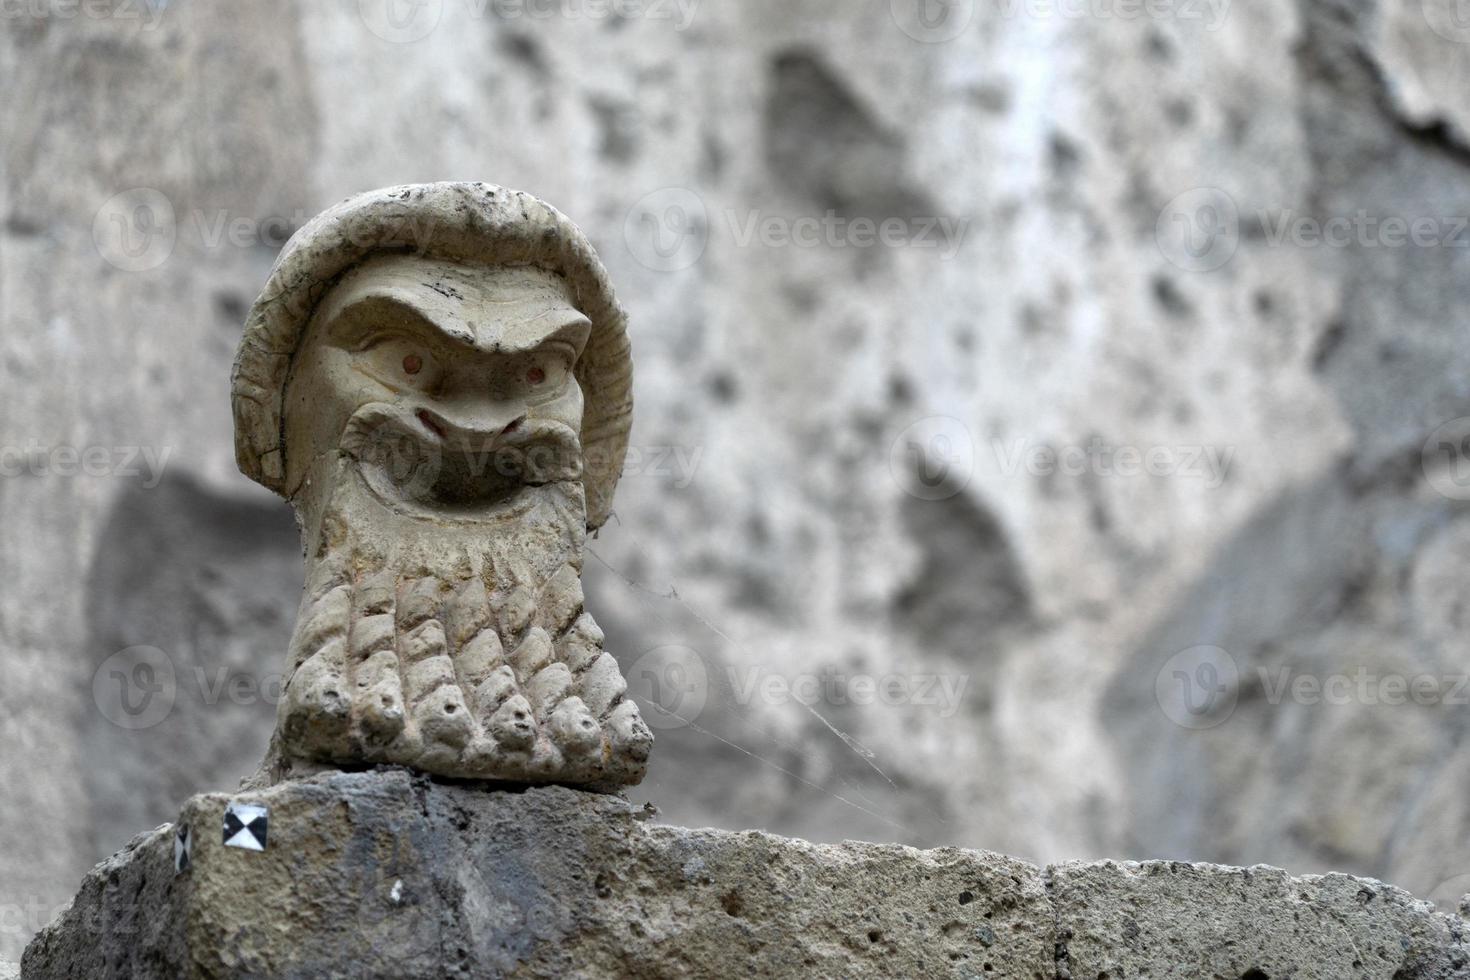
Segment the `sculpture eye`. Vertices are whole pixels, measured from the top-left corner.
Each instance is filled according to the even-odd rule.
[[[369,340],[357,353],[357,364],[359,368],[391,387],[409,387],[429,391],[436,383],[440,372],[439,364],[434,355],[418,338],[396,333],[384,333]]]
[[[548,344],[542,348],[530,353],[522,363],[521,370],[525,395],[537,400],[554,397],[565,388],[575,358],[574,351],[562,344]]]

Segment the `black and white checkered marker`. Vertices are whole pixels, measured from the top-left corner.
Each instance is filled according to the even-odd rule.
[[[191,866],[192,838],[190,829],[187,825],[179,824],[176,828],[174,843],[174,857],[176,872],[180,874],[188,870]]]
[[[268,812],[266,807],[246,804],[230,803],[226,808],[223,825],[223,841],[225,846],[257,851],[265,851],[267,842]]]

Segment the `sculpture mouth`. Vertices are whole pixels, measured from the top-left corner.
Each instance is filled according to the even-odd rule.
[[[425,516],[451,516],[457,519],[484,519],[522,512],[534,502],[543,487],[581,478],[582,454],[574,432],[558,422],[520,421],[493,435],[455,430],[432,413],[375,403],[358,410],[349,422],[341,442],[344,452],[355,460],[368,489],[385,505]]]

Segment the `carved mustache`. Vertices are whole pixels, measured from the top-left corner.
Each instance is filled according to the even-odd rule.
[[[585,462],[577,432],[559,421],[521,417],[501,428],[485,430],[459,425],[432,411],[377,402],[361,406],[349,419],[341,440],[342,450],[356,460],[382,468],[393,482],[450,501],[465,501],[506,492],[520,486],[535,486],[581,478]]]

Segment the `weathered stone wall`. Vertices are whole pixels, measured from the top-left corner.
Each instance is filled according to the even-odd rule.
[[[232,797],[217,793],[188,800],[178,820],[193,835],[187,867],[177,857],[175,824],[141,836],[86,878],[74,906],[41,934],[25,953],[24,980],[85,976],[153,980],[224,977],[433,979],[444,976],[648,977],[995,977],[1036,980],[1124,977],[1457,980],[1470,974],[1468,923],[1379,881],[1341,875],[1294,877],[1272,867],[1236,868],[1172,862],[1071,862],[1043,868],[990,852],[867,844],[818,845],[758,832],[690,830],[658,824],[623,800],[560,788],[507,792],[435,784],[400,771],[326,776]],[[265,851],[225,846],[219,833],[229,804],[263,805],[268,811]]]
[[[635,456],[589,567],[589,597],[635,690],[686,688],[685,726],[664,727],[639,800],[656,800],[673,823],[995,849],[1029,858],[1162,857],[1369,874],[1439,899],[1470,890],[1462,737],[1453,679],[1464,672],[1465,491],[1448,456],[1426,470],[1420,450],[1441,425],[1468,414],[1470,251],[1454,219],[1470,213],[1470,34],[1447,2],[1166,3],[1147,14],[990,0],[928,8],[889,0],[662,4],[633,17],[534,15],[527,6],[439,0],[386,13],[373,3],[30,3],[4,10],[0,113],[0,359],[7,381],[0,421],[0,640],[7,681],[0,691],[0,960],[13,959],[90,866],[198,791],[228,788],[264,751],[272,689],[299,589],[297,543],[287,510],[233,472],[226,375],[241,321],[285,233],[349,192],[408,180],[490,179],[552,200],[589,231],[631,311],[637,368]],[[852,705],[839,685],[808,713],[764,681],[836,674],[897,680],[901,704]],[[1069,472],[1037,464],[1029,449],[1160,451],[1156,475],[1119,475],[1115,453]],[[1315,243],[1292,219],[1353,219],[1360,210],[1380,222],[1367,236]],[[1299,676],[1353,679],[1353,694],[1318,703],[1276,685]],[[850,219],[902,217],[900,244],[859,246]],[[1439,678],[1438,695],[1386,704],[1385,676]],[[1384,217],[1432,221],[1424,244],[1389,244]],[[100,447],[89,474],[71,475],[60,447]]]

